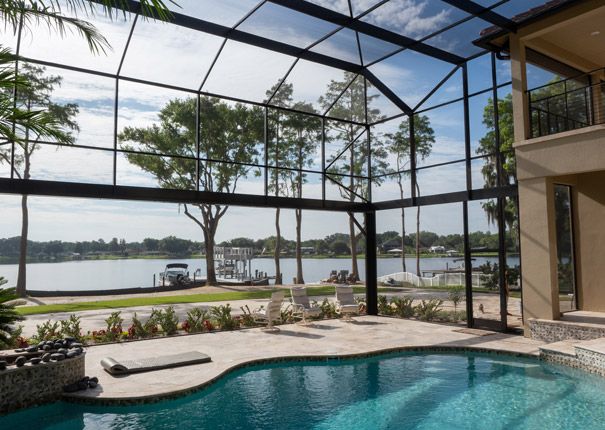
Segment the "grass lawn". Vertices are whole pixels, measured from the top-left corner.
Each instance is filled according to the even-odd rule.
[[[266,291],[253,291],[183,295],[151,297],[137,297],[125,299],[109,300],[33,306],[28,306],[18,307],[17,311],[24,316],[28,315],[54,313],[69,312],[76,312],[88,310],[109,309],[144,306],[151,306],[168,304],[191,303],[197,303],[269,298],[274,290],[268,290]],[[307,292],[309,296],[314,296],[333,295],[335,291],[333,286],[307,287]],[[354,286],[354,292],[358,294],[365,293],[365,286]],[[379,292],[398,291],[393,289],[380,287]],[[290,296],[289,289],[284,289],[286,292],[286,298]]]

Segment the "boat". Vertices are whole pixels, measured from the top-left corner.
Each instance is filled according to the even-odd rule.
[[[168,263],[163,272],[160,273],[159,278],[160,284],[163,286],[181,286],[186,285],[191,282],[191,278],[189,277],[188,264],[182,263]]]

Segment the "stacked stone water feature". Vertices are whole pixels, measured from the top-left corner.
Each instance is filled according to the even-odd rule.
[[[42,403],[56,400],[62,395],[64,386],[81,381],[85,374],[85,355],[83,345],[70,337],[62,339],[58,339],[42,342],[37,345],[12,351],[0,351],[0,414]]]

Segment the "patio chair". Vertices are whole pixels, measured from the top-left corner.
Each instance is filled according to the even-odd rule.
[[[291,294],[292,302],[294,310],[294,314],[301,317],[302,319],[300,322],[301,325],[310,325],[306,318],[309,317],[316,317],[321,315],[321,309],[318,307],[314,307],[310,304],[305,287],[300,286],[296,287],[291,287]]]
[[[284,299],[284,291],[280,290],[272,293],[271,299],[265,308],[259,311],[253,313],[253,317],[255,322],[263,322],[268,324],[261,330],[268,331],[279,331],[279,328],[274,326],[273,322],[281,319],[281,311],[282,303]]]
[[[358,304],[354,301],[353,288],[350,286],[343,285],[339,285],[335,287],[336,289],[336,308],[337,312],[341,314],[344,318],[342,319],[345,321],[353,321],[350,314],[355,314],[359,312]]]

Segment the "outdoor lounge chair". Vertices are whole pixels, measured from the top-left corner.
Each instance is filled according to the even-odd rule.
[[[306,288],[301,286],[296,287],[292,287],[291,290],[292,302],[294,309],[295,315],[299,315],[303,318],[300,324],[305,325],[309,324],[306,319],[308,317],[315,317],[320,316],[321,312],[321,308],[311,306],[307,295]]]
[[[358,304],[354,300],[353,290],[352,286],[340,285],[335,287],[336,289],[336,308],[337,312],[343,316],[345,321],[353,321],[350,314],[355,314],[359,312]]]
[[[284,297],[284,291],[277,291],[272,294],[270,301],[265,308],[257,312],[253,313],[253,317],[256,322],[266,322],[267,326],[263,327],[263,330],[270,331],[279,331],[279,328],[273,326],[273,322],[281,319],[281,308]]]

